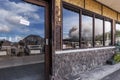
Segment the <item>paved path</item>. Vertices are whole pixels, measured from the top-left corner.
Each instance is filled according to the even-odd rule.
[[[44,76],[43,78],[44,74],[44,64],[43,63],[39,63],[37,64],[27,65],[23,66],[15,67],[8,68],[0,69],[0,80],[44,80]]]
[[[120,70],[117,71],[109,75],[102,79],[103,80],[120,80]]]

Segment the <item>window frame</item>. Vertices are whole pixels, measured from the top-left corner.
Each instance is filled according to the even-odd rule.
[[[61,15],[62,19],[62,26],[61,31],[62,37],[61,35],[62,39],[61,37],[62,41],[61,39],[62,43],[62,50],[66,50],[75,49],[77,48],[69,48],[63,49],[63,8],[71,11],[78,12],[79,12],[79,48],[76,49],[87,49],[83,47],[81,47],[81,37],[82,23],[82,15],[86,15],[92,17],[93,18],[92,22],[93,22],[92,26],[93,24],[92,29],[93,33],[91,34],[93,35],[92,39],[92,43],[93,43],[92,47],[86,47],[89,48],[93,48],[102,47],[106,47],[113,46],[114,43],[113,42],[114,38],[113,40],[113,19],[107,17],[96,13],[82,8],[69,3],[64,1],[62,1],[62,10],[61,8],[62,12],[62,17]],[[103,46],[95,46],[95,18],[102,19],[103,21]],[[105,46],[105,38],[104,40],[105,36],[105,21],[110,21],[111,23],[111,45],[107,46]]]
[[[104,18],[104,39],[105,37],[105,21],[107,21],[111,22],[111,42],[110,46],[113,46],[113,32],[114,28],[113,30],[113,24],[112,19],[106,18]],[[105,45],[105,39],[104,42],[104,46],[107,47],[109,47]]]
[[[104,17],[99,15],[95,15],[94,20],[94,26],[96,22],[95,23],[95,19],[99,19],[102,20],[102,29],[103,27],[102,31],[103,31],[102,33],[103,37],[102,35],[103,42],[102,46],[95,46],[95,41],[97,40],[94,40],[94,47],[101,47],[105,46],[104,43],[105,45],[104,35],[105,29],[104,31],[105,28],[105,23],[104,25],[105,21],[104,23]],[[94,37],[95,37],[95,28],[94,30]],[[96,27],[95,25],[94,27]],[[94,38],[94,39],[95,39],[95,38]]]
[[[114,41],[115,39],[114,44],[115,46],[116,42],[116,24],[120,24],[120,21],[115,21],[115,25],[114,32],[115,30]]]

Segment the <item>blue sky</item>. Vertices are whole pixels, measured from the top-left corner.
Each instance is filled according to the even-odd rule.
[[[6,39],[10,41],[17,42],[27,36],[31,34],[38,35],[44,38],[45,34],[44,35],[45,26],[44,21],[45,23],[44,10],[45,10],[44,7],[37,6],[32,4],[27,4],[29,3],[24,2],[21,0],[6,0],[2,2],[0,2],[0,16],[1,14],[0,19],[0,39]],[[29,25],[23,24],[20,23],[21,19],[22,20],[29,22]]]

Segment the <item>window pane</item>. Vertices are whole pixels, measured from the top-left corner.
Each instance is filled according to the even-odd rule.
[[[64,9],[63,7],[63,49],[70,48],[79,48],[79,14],[70,10]]]
[[[107,21],[105,21],[105,33],[104,38],[105,36],[104,40],[105,38],[105,46],[111,45],[111,22]]]
[[[44,60],[45,54],[45,45],[44,41],[45,37],[45,27],[46,29],[45,22],[45,7],[39,6],[32,4],[24,2],[24,0],[0,0],[0,64],[1,67],[0,74],[5,71],[5,74],[1,75],[4,76],[1,78],[0,76],[0,80],[4,80],[8,78],[5,77],[11,78],[7,80],[44,80],[44,76],[43,76],[45,73],[44,68],[45,58]],[[2,68],[7,68],[7,70],[3,70]],[[36,76],[36,74],[38,75],[40,76]]]
[[[103,46],[103,20],[96,18],[95,19],[95,46]]]
[[[45,32],[44,34],[45,28],[45,9],[46,8],[38,6],[31,4],[25,3],[24,1],[20,0],[4,0],[7,2],[1,2],[0,7],[0,26],[0,44],[1,54],[0,55],[8,55],[17,56],[34,55],[44,53],[44,44]],[[2,54],[3,50],[4,52],[4,54]]]
[[[120,24],[116,23],[116,31],[115,35],[116,39],[115,38],[115,43],[120,42]]]
[[[82,30],[81,34],[82,38],[81,36],[81,47],[92,47],[93,44],[92,40],[93,34],[92,36],[93,30],[93,18],[89,16],[86,15],[82,15],[82,28],[81,32]]]

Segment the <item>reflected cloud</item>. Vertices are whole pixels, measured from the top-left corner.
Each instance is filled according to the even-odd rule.
[[[21,0],[0,0],[0,16],[1,14],[0,19],[0,35],[1,39],[4,38],[10,41],[15,42],[16,42],[31,34],[39,35],[43,37],[44,39],[44,27],[45,27],[44,23],[45,21],[44,16],[45,12],[44,11],[44,7],[37,6],[32,4],[27,3]]]
[[[0,23],[2,23],[0,26],[4,26],[6,29],[8,25],[9,27],[9,29],[3,30],[1,29],[2,27],[0,28],[1,30],[0,31],[4,31],[7,32],[14,28],[15,30],[16,26],[18,28],[22,26],[23,27],[25,26],[21,24],[20,25],[20,20],[23,19],[31,23],[32,24],[36,24],[40,23],[44,21],[41,19],[41,22],[40,21],[40,17],[38,13],[37,13],[40,8],[40,7],[26,3],[20,2],[17,3],[12,1],[6,0],[5,1],[7,2],[0,2],[0,16],[1,14],[0,19]]]

